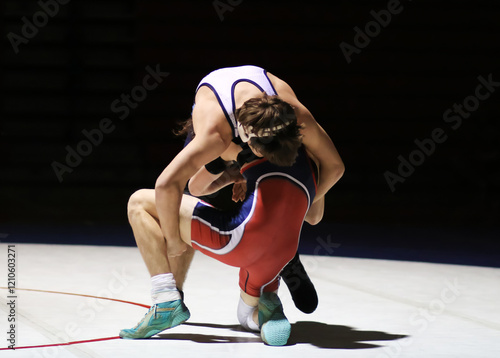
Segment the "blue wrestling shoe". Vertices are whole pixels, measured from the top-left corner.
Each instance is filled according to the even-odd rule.
[[[162,331],[176,326],[181,324],[190,318],[190,313],[188,309],[181,300],[172,301],[153,305],[142,319],[134,328],[121,330],[119,336],[125,339],[133,339],[148,338]]]
[[[286,344],[290,336],[291,330],[291,326],[283,311],[283,307],[277,294],[272,292],[265,292],[260,297],[258,305],[258,311],[259,325],[261,329],[261,338],[266,343],[273,346],[281,346]]]

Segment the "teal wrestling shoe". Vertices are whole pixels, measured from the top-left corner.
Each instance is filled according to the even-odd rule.
[[[264,342],[272,346],[282,346],[286,344],[291,334],[291,325],[284,314],[281,302],[277,294],[272,292],[265,292],[260,297],[258,305],[258,311],[259,325],[261,329],[261,337]]]
[[[139,323],[134,328],[121,330],[119,336],[125,339],[135,339],[148,338],[165,330],[181,324],[190,318],[190,313],[188,309],[181,300],[167,302],[153,305]]]

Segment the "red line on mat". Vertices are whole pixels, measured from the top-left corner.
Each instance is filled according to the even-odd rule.
[[[67,346],[76,344],[89,343],[103,341],[118,339],[121,337],[117,336],[115,337],[102,338],[86,340],[69,342],[65,343],[61,343],[42,345],[31,346],[15,347],[15,349],[7,348],[0,348],[0,351],[5,350],[16,350],[20,349],[39,348],[53,347],[60,346]]]
[[[125,303],[142,307],[149,308],[150,306],[134,302],[116,299],[83,294],[79,294],[75,293],[54,291],[42,290],[35,289],[15,288],[15,290],[30,291],[35,292],[50,293],[76,296],[93,298]],[[20,349],[37,348],[41,348],[61,346],[67,346],[76,344],[89,343],[109,340],[120,339],[120,336],[112,337],[94,339],[61,343],[43,345],[31,346],[15,347],[14,351],[15,350]],[[0,348],[0,351],[7,350],[13,350],[10,348]],[[9,289],[6,287],[0,287],[0,289]]]
[[[81,294],[65,292],[53,291],[44,290],[32,289],[19,288],[15,288],[15,290],[31,291],[34,292],[51,293],[69,295],[70,295],[93,298],[106,300],[124,303],[135,305],[149,309],[151,307],[148,305],[146,305],[129,301],[122,300],[104,297],[95,296],[91,295]],[[0,287],[0,289],[9,289],[6,287]]]

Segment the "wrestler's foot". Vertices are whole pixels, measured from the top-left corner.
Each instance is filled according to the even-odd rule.
[[[282,305],[276,293],[270,292],[264,292],[259,300],[258,307],[259,328],[260,326],[262,340],[266,343],[273,346],[281,346],[286,344],[291,332],[291,325],[284,314]]]
[[[187,320],[190,316],[190,312],[181,300],[167,302],[153,305],[139,323],[134,328],[121,330],[119,335],[121,338],[130,339],[148,338],[162,331],[179,325]]]
[[[314,286],[307,274],[300,260],[298,252],[295,256],[285,267],[281,272],[281,276],[289,289],[293,300],[298,309],[305,313],[310,313],[314,312],[318,304],[318,297]]]

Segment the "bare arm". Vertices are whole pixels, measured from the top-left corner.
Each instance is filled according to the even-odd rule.
[[[179,210],[184,188],[188,179],[194,175],[202,166],[219,156],[229,145],[230,139],[224,139],[220,132],[213,128],[203,128],[203,130],[198,130],[196,136],[171,162],[160,175],[156,182],[155,189],[155,194],[156,206],[162,232],[167,242],[168,256],[176,256],[181,254],[188,247],[181,241],[179,229]]]
[[[319,223],[323,217],[324,211],[325,197],[323,196],[322,198],[318,200],[313,202],[313,203],[309,209],[305,218],[305,221],[311,225],[315,225]]]
[[[232,183],[240,183],[244,180],[239,172],[239,168],[230,163],[236,161],[238,155],[241,150],[241,147],[232,142],[231,142],[226,150],[218,160],[222,160],[225,162],[226,166],[225,170],[218,174],[213,174],[206,170],[206,167],[202,167],[189,181],[189,191],[195,196],[199,196],[208,195],[213,193]],[[215,170],[219,170],[219,165],[217,162]]]
[[[303,137],[303,142],[306,148],[318,161],[319,173],[319,183],[314,201],[316,202],[320,200],[342,176],[344,172],[344,165],[331,139],[324,129],[319,125],[310,112],[297,98],[291,87],[285,82],[272,74],[268,74],[281,98],[291,104],[295,109],[297,117],[299,123],[305,125],[302,131]]]
[[[320,199],[314,201],[310,207],[304,220],[311,225],[317,225],[322,219],[324,214],[325,198],[323,195]],[[308,151],[306,152],[310,158],[316,165],[319,169],[319,163],[316,157]],[[318,188],[321,180],[317,177],[317,186]]]
[[[310,112],[302,105],[295,107],[299,121],[303,123],[305,127],[302,132],[303,134],[303,142],[307,150],[312,153],[318,162],[319,176],[319,181],[316,195],[314,200],[315,202],[323,198],[326,193],[335,185],[342,176],[345,170],[344,165],[332,141],[326,132],[315,120]]]
[[[224,187],[233,183],[240,183],[245,181],[239,172],[238,167],[232,165],[225,168],[227,169],[218,174],[212,174],[204,166],[189,180],[189,190],[192,195],[199,196],[208,195],[218,191]]]

